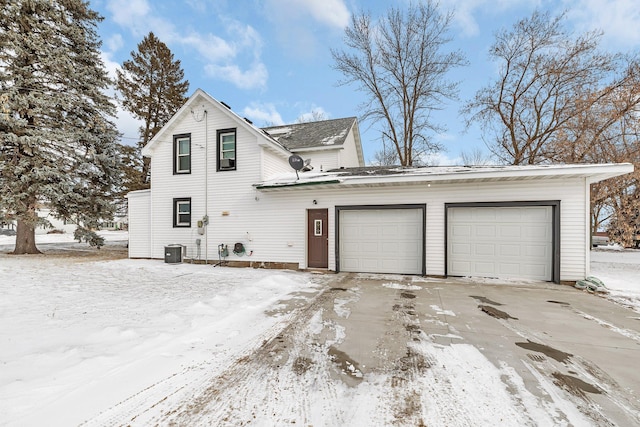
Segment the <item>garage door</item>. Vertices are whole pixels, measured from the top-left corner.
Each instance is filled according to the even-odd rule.
[[[466,276],[512,278],[519,278],[552,281],[553,214],[551,206],[523,206],[521,207],[450,207],[447,211],[448,216],[447,245],[447,274],[457,276]]]
[[[340,270],[350,272],[392,273],[405,274],[423,274],[423,209],[395,209],[339,210],[339,254]]]

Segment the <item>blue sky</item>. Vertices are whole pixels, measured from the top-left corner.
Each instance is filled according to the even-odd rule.
[[[407,6],[408,0],[385,1],[367,0],[90,0],[90,6],[105,18],[99,27],[104,62],[112,74],[130,55],[142,38],[151,31],[171,49],[175,58],[181,60],[186,79],[190,82],[189,95],[199,88],[231,106],[235,112],[252,120],[258,126],[289,123],[316,110],[331,118],[360,116],[359,106],[365,98],[354,86],[337,86],[342,74],[334,70],[330,50],[343,48],[343,34],[352,14],[369,10],[374,18],[384,14],[390,5]],[[452,42],[446,48],[463,50],[470,65],[454,71],[449,77],[460,82],[460,101],[448,103],[437,115],[438,122],[446,124],[449,131],[436,137],[448,148],[431,163],[443,165],[459,163],[459,153],[477,148],[486,151],[480,132],[475,127],[465,132],[459,112],[460,106],[495,77],[496,65],[489,62],[487,53],[495,32],[527,16],[536,8],[558,13],[566,9],[569,28],[579,32],[596,29],[604,31],[602,47],[609,50],[628,51],[640,47],[640,10],[636,0],[441,0],[441,9],[455,12],[451,30]],[[379,147],[378,134],[369,122],[360,123],[365,160],[370,161]],[[135,143],[138,125],[126,112],[120,111],[117,123],[127,142]]]

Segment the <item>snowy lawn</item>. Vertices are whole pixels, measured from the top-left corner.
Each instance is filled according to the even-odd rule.
[[[75,425],[154,383],[165,380],[171,388],[170,376],[215,362],[215,369],[222,369],[246,349],[255,347],[256,336],[262,340],[274,326],[286,320],[286,314],[268,316],[265,311],[280,308],[283,299],[307,298],[318,290],[310,275],[285,271],[219,268],[189,264],[171,265],[155,260],[118,260],[91,262],[91,258],[72,258],[57,253],[53,255],[17,256],[0,254],[0,425]],[[38,243],[73,242],[69,235],[38,235]],[[42,250],[64,249],[69,246],[40,244]],[[109,239],[126,238],[126,233],[102,233]],[[12,243],[12,239],[1,235],[0,245]],[[0,246],[0,253],[10,251],[13,246]],[[86,245],[76,245],[88,251],[97,252]]]
[[[373,419],[372,413],[385,411],[374,404],[393,391],[407,407],[395,411],[408,411],[404,425],[411,425],[410,413],[421,404],[409,399],[427,390],[439,403],[425,421],[449,419],[451,425],[471,425],[475,422],[520,424],[518,411],[524,404],[531,420],[553,420],[525,390],[518,375],[510,367],[494,367],[472,344],[434,345],[423,341],[409,346],[423,359],[406,359],[417,366],[447,364],[447,370],[436,370],[402,389],[382,386],[391,379],[381,374],[370,375],[365,383],[353,361],[330,345],[346,338],[338,320],[347,318],[354,296],[325,301],[325,306],[318,305],[309,323],[296,322],[305,306],[316,299],[332,277],[287,271],[238,269],[186,264],[170,265],[157,260],[107,259],[124,255],[125,232],[103,233],[109,241],[102,259],[86,245],[73,244],[69,235],[38,235],[40,247],[50,252],[43,256],[14,256],[5,254],[12,249],[11,237],[0,237],[0,425],[24,426],[153,424],[172,415],[161,411],[182,406],[184,413],[193,413],[200,398],[211,420],[229,413],[224,425],[234,425],[233,414],[246,418],[252,413],[270,411],[281,421],[301,419],[325,420],[323,425],[361,425]],[[640,311],[640,251],[603,251],[592,251],[592,274],[602,279],[611,290],[608,298]],[[343,385],[324,370],[312,381],[307,374],[326,351],[355,375],[351,386]],[[391,282],[379,288],[407,292],[424,287],[420,282],[408,286]],[[509,398],[503,383],[505,377],[519,393],[521,402]],[[302,378],[307,378],[309,396],[296,396]],[[292,406],[295,399],[306,402],[308,413],[300,413]],[[443,316],[456,316],[433,307],[435,323]],[[464,412],[460,412],[459,398],[474,403]],[[330,329],[332,335],[323,337],[327,348],[321,347],[317,338]],[[278,369],[285,361],[293,369],[287,374]],[[220,376],[218,385],[209,385],[210,378]],[[279,359],[287,354],[299,356],[293,360]],[[258,419],[254,425],[275,425]],[[441,335],[454,341],[460,337]],[[337,321],[327,317],[331,310]],[[246,382],[250,374],[258,378]],[[452,394],[442,394],[443,386]],[[336,411],[336,402],[344,407]],[[381,418],[396,424],[393,418]]]
[[[591,252],[591,274],[601,279],[610,291],[608,297],[617,302],[632,307],[640,313],[640,250],[630,249],[624,250],[618,246],[607,246]]]

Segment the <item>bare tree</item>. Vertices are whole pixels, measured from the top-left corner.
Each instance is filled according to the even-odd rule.
[[[345,30],[345,42],[347,50],[332,50],[335,66],[346,78],[338,83],[342,85],[356,83],[369,99],[362,105],[362,121],[369,119],[380,126],[383,144],[389,143],[393,146],[395,161],[409,167],[417,159],[427,154],[440,151],[443,147],[429,135],[446,130],[444,125],[435,123],[432,119],[432,111],[442,109],[445,102],[457,98],[458,84],[444,78],[451,69],[467,64],[461,51],[444,52],[444,46],[451,40],[448,34],[452,13],[441,14],[438,4],[431,0],[416,5],[411,4],[406,11],[393,7],[379,21],[373,21],[370,14],[353,15],[350,26]],[[385,152],[383,157],[388,160],[389,153]]]
[[[328,117],[325,112],[320,109],[315,108],[309,113],[303,114],[298,117],[295,122],[298,123],[305,123],[321,121],[328,120]]]
[[[631,87],[629,83],[635,80],[634,72],[628,72],[634,67],[623,67],[624,55],[600,52],[598,47],[601,33],[589,32],[575,37],[563,28],[564,15],[552,17],[548,14],[536,11],[528,18],[519,21],[509,30],[504,30],[497,34],[495,42],[491,48],[490,55],[500,66],[499,76],[496,81],[478,91],[474,99],[467,103],[463,109],[469,124],[475,120],[481,125],[490,149],[504,162],[514,164],[533,164],[557,160],[557,153],[577,142],[585,145],[579,158],[584,156],[590,143],[587,134],[576,128],[578,122],[607,105],[613,106],[611,99]],[[620,105],[614,116],[628,109],[631,105]]]
[[[460,156],[464,165],[471,166],[476,166],[489,165],[494,163],[491,156],[482,151],[479,147],[475,147],[470,150],[461,152]]]
[[[628,117],[633,120],[621,120],[614,133],[617,137],[614,143],[604,144],[598,144],[595,153],[591,154],[590,159],[617,163],[626,162],[633,163],[635,167],[634,172],[591,185],[591,202],[592,232],[599,231],[605,224],[610,236],[613,240],[626,246],[631,246],[640,232],[640,134],[638,134],[638,116],[640,110]]]
[[[374,153],[373,166],[391,166],[398,165],[398,160],[397,151],[391,144],[387,143],[383,140],[381,149]]]

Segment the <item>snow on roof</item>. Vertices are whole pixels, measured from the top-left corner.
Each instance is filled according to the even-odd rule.
[[[336,169],[323,172],[304,172],[297,175],[293,172],[280,175],[269,180],[253,185],[258,189],[262,190],[313,185],[340,185],[344,186],[382,184],[390,185],[437,181],[441,182],[462,181],[489,181],[523,179],[558,178],[582,177],[589,178],[591,183],[617,176],[633,172],[633,165],[626,163],[622,164],[571,164],[511,166],[440,166],[414,167],[392,166],[374,166]]]
[[[350,130],[356,121],[355,117],[345,118],[293,124],[262,128],[271,136],[288,149],[294,151],[320,147],[335,146],[337,147],[343,145]]]

